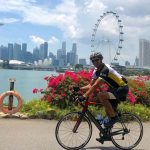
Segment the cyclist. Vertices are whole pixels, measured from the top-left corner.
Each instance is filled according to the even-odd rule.
[[[98,95],[98,100],[101,102],[105,109],[106,113],[109,118],[109,121],[104,124],[106,128],[107,127],[111,127],[116,122],[118,118],[116,113],[112,106],[114,105],[112,104],[116,104],[116,101],[122,99],[126,99],[126,97],[128,93],[128,86],[127,82],[124,77],[121,76],[118,72],[108,65],[103,63],[103,58],[102,54],[98,52],[94,52],[94,53],[90,55],[90,59],[93,64],[95,67],[95,69],[94,69],[91,82],[87,85],[83,87],[79,88],[82,90],[86,90],[85,94],[81,97],[80,98],[81,101],[85,100],[87,98],[94,92],[98,85],[104,82],[108,85],[108,89],[107,91],[99,92]]]

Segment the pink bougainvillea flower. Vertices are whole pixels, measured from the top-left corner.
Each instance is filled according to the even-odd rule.
[[[108,85],[106,84],[102,84],[101,88],[103,92],[104,91],[107,91],[108,89]]]
[[[128,93],[128,98],[131,103],[134,104],[136,101],[135,97],[132,93],[130,89]]]
[[[61,81],[62,79],[63,81],[63,74],[59,74],[57,77],[57,80]]]
[[[97,92],[100,92],[100,89],[98,88],[97,87],[95,91]]]
[[[62,97],[66,97],[67,95],[64,93],[61,94]]]
[[[45,90],[43,89],[38,90],[41,92],[42,92]]]
[[[150,80],[150,76],[140,76],[136,77],[137,80],[146,81]]]
[[[52,77],[48,83],[48,87],[50,87],[55,88],[60,82],[60,78],[54,77],[53,78]]]
[[[48,81],[49,80],[49,76],[45,76],[47,77],[44,77],[44,80]]]
[[[51,102],[52,99],[50,95],[47,96],[47,101],[50,102]]]
[[[91,73],[90,73],[87,71],[82,70],[76,73],[83,79],[86,79],[90,81],[91,79]]]
[[[75,83],[78,83],[79,81],[77,74],[73,72],[66,71],[64,74],[64,78],[70,77]]]
[[[34,93],[34,94],[39,92],[40,91],[36,88],[34,88],[32,92]]]
[[[139,87],[141,87],[145,86],[145,83],[141,81],[139,81],[138,84]]]

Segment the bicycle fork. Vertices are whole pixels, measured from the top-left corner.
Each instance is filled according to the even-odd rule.
[[[74,132],[72,133],[77,133],[77,130],[81,122],[83,117],[85,114],[85,112],[81,112],[81,113],[78,119],[77,120],[77,121],[72,131]],[[80,112],[79,111],[79,113],[80,113]]]

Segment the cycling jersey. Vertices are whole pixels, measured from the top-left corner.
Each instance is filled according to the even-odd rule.
[[[95,69],[93,72],[92,79],[102,78],[101,79],[105,82],[107,83],[109,87],[114,88],[122,87],[128,85],[122,80],[122,76],[115,70],[107,64],[102,64],[104,65],[101,70],[99,70]]]

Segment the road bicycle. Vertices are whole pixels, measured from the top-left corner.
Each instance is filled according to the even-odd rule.
[[[87,107],[90,105],[96,105],[96,102],[91,102],[87,100],[84,102],[80,102],[79,99],[79,95],[78,95],[74,93],[72,98],[82,106],[82,110],[78,112],[72,112],[68,114],[67,114],[58,121],[55,131],[55,135],[58,142],[64,149],[71,150],[77,150],[81,149],[86,146],[86,145],[89,141],[91,139],[92,133],[92,125],[91,121],[97,127],[100,133],[99,134],[99,142],[103,144],[106,141],[111,141],[116,147],[120,149],[127,150],[131,149],[137,146],[140,142],[143,136],[143,126],[141,120],[135,115],[128,112],[121,112],[117,111],[117,108],[118,102],[114,105],[113,106],[116,111],[118,115],[118,120],[112,127],[106,128],[104,126],[99,120],[97,120]]]

